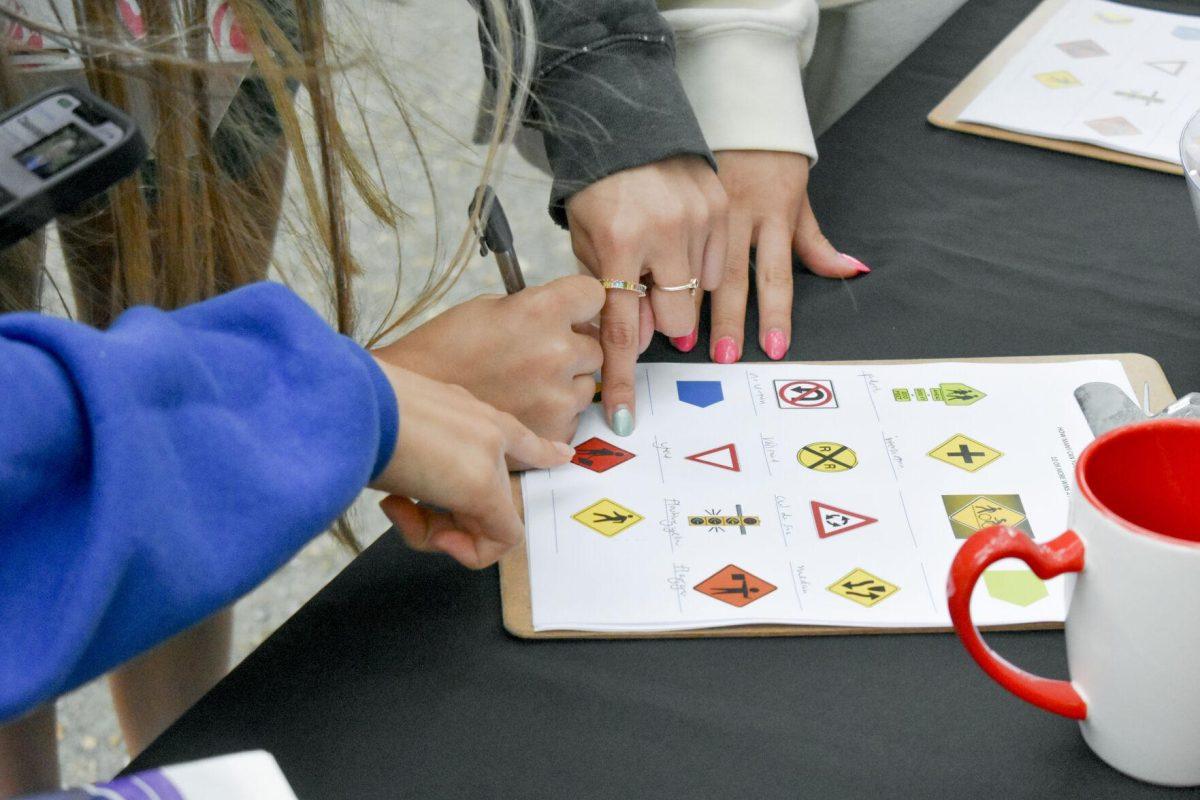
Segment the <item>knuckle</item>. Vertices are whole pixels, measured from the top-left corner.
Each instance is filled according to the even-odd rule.
[[[448,392],[451,398],[458,401],[472,403],[477,402],[473,395],[463,386],[456,384],[448,384]]]
[[[592,372],[597,369],[603,364],[604,354],[603,349],[599,342],[590,337],[586,337],[585,350],[585,368]]]
[[[542,414],[547,420],[551,420],[551,427],[557,426],[557,421],[567,415],[574,414],[575,399],[569,390],[557,390],[552,393],[548,393],[543,403]]]
[[[639,337],[637,327],[629,321],[623,320],[607,320],[601,327],[601,340],[606,349],[621,351],[634,349],[637,345]]]
[[[634,390],[634,384],[632,378],[624,375],[618,376],[606,376],[604,380],[604,390],[607,397],[611,399],[623,400],[632,397]]]
[[[554,336],[545,340],[543,344],[543,360],[542,369],[554,373],[560,372],[563,367],[572,361],[573,352],[571,344],[568,339],[562,336]]]
[[[527,292],[524,311],[539,320],[543,320],[559,316],[559,303],[555,292],[547,287],[539,287],[535,291]]]
[[[747,285],[748,279],[748,262],[743,258],[734,258],[727,261],[723,273],[722,290],[730,286],[735,287]]]
[[[627,215],[615,216],[596,236],[598,247],[604,252],[622,254],[634,251],[643,237],[644,229],[642,222]]]
[[[492,481],[492,470],[481,461],[466,469],[462,478],[464,486],[464,499],[472,509],[478,509],[484,503],[486,494],[490,489]]]
[[[605,300],[605,290],[592,276],[577,275],[562,279],[564,287],[569,287],[568,290],[576,295],[583,306],[599,309]]]
[[[655,215],[655,221],[660,228],[675,229],[683,227],[688,220],[689,210],[685,204],[679,201],[665,204],[658,209]]]
[[[715,219],[724,218],[728,215],[730,202],[727,193],[717,184],[714,188],[707,193],[707,202],[710,216]]]
[[[488,425],[478,432],[477,439],[483,452],[485,459],[493,459],[498,455],[502,455],[504,450],[504,437],[498,425]],[[483,459],[480,463],[485,463]]]
[[[727,312],[714,313],[712,317],[712,330],[726,332],[738,332],[742,331],[744,324],[744,320],[743,316],[736,313],[727,311]]]
[[[760,269],[757,274],[757,283],[760,288],[773,291],[776,290],[786,290],[790,291],[792,284],[792,276],[790,270],[778,269]]]

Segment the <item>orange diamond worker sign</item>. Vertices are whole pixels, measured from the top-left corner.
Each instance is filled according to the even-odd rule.
[[[597,473],[602,473],[635,457],[633,453],[611,444],[597,437],[593,437],[576,446],[574,456],[570,463],[583,467]]]
[[[778,587],[731,563],[707,579],[694,587],[695,590],[712,598],[736,607],[743,607],[773,592]]]

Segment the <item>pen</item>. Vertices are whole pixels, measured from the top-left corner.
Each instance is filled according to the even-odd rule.
[[[499,200],[491,186],[483,186],[472,201],[469,213],[474,216],[478,202],[482,202],[483,208],[476,231],[480,242],[480,255],[485,256],[490,252],[494,255],[507,294],[511,295],[526,287],[515,248],[511,228]]]

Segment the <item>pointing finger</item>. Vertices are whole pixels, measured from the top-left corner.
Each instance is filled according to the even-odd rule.
[[[601,314],[600,339],[604,354],[602,373],[602,396],[606,414],[613,432],[621,436],[628,436],[633,430],[635,422],[635,367],[638,355],[639,337],[639,306],[637,296],[631,292],[611,289]]]

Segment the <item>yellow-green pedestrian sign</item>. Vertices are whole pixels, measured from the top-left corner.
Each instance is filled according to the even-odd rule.
[[[984,398],[986,394],[979,390],[962,383],[954,382],[944,382],[935,387],[928,388],[918,387],[912,389],[904,388],[896,388],[892,389],[894,400],[898,402],[909,402],[913,401],[922,402],[941,402],[948,406],[968,406]]]

